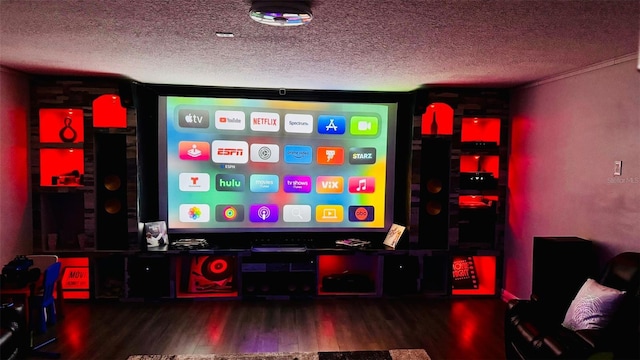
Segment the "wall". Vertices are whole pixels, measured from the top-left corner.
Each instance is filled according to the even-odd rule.
[[[28,136],[29,82],[26,76],[8,69],[0,67],[0,118],[2,122],[2,128],[0,135],[0,182],[3,186],[0,196],[0,227],[2,234],[0,241],[0,265],[6,264],[17,255],[21,254],[25,255],[32,253],[32,214],[29,167],[29,140]]]
[[[508,189],[507,226],[505,237],[505,258],[504,287],[506,297],[528,298],[531,292],[533,236],[577,236],[595,241],[600,265],[608,258],[622,251],[640,251],[640,74],[636,68],[637,59],[633,56],[612,61],[513,91],[511,107],[512,118]],[[615,160],[623,160],[622,176],[613,176]]]

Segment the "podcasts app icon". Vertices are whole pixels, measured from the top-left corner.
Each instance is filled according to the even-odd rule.
[[[244,205],[233,205],[229,204],[225,205],[222,205],[216,205],[215,210],[215,217],[216,221],[221,222],[240,222],[244,220]]]

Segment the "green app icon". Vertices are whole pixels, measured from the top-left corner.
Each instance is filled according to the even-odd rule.
[[[350,135],[367,135],[369,136],[378,134],[378,127],[379,122],[377,117],[371,116],[352,116],[350,122]]]

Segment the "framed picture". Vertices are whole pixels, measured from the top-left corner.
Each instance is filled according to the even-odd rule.
[[[168,251],[168,243],[167,226],[165,221],[156,221],[154,222],[149,222],[144,224],[144,230],[145,242],[147,251]]]

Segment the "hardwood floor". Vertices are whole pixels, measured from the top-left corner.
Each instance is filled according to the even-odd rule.
[[[60,352],[63,359],[124,359],[133,354],[185,354],[311,351],[330,351],[373,350],[407,348],[424,348],[433,359],[504,359],[503,324],[505,305],[500,299],[440,299],[403,297],[399,298],[325,298],[310,300],[265,300],[261,301],[217,300],[179,301],[87,303],[73,302],[65,304],[65,315],[51,331],[57,334],[58,339],[42,350]]]

